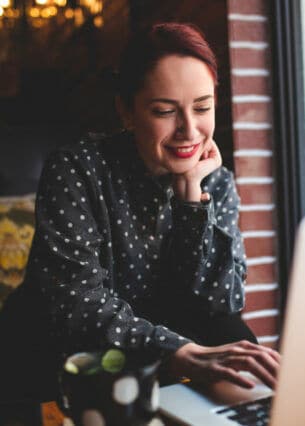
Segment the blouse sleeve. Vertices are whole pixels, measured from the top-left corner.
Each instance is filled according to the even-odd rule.
[[[240,311],[244,305],[244,281],[246,277],[246,271],[245,254],[241,234],[238,227],[239,205],[239,197],[236,190],[232,173],[223,168],[218,172],[218,176],[222,174],[221,182],[214,191],[209,202],[194,203],[190,202],[183,202],[173,197],[172,202],[173,226],[172,233],[168,248],[168,256],[169,272],[172,282],[186,301],[195,297],[197,305],[201,303],[210,314],[225,313],[232,313]],[[205,186],[203,190],[211,190],[212,184]]]
[[[64,355],[80,350],[97,350],[104,347],[113,346],[130,349],[143,349],[160,351],[161,354],[173,352],[190,341],[161,325],[154,325],[145,319],[135,317],[129,304],[115,295],[110,287],[107,275],[101,265],[102,252],[100,248],[103,236],[95,216],[97,197],[92,174],[78,156],[70,152],[59,151],[50,155],[42,174],[37,196],[36,213],[36,228],[27,275],[27,280],[35,283],[44,303],[48,320],[52,325],[52,331],[58,351]]]

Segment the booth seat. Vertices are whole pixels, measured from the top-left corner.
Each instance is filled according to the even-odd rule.
[[[0,157],[0,310],[9,294],[20,285],[23,280],[35,227],[35,221],[34,214],[36,193],[42,168],[48,153],[60,145],[71,142],[77,138],[76,131],[73,127],[59,126],[41,126],[32,127],[24,126],[0,127],[1,152]]]

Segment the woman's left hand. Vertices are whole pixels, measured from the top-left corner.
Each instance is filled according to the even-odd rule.
[[[179,199],[186,201],[192,201],[199,202],[201,199],[201,187],[200,185],[203,178],[204,178],[222,165],[222,159],[219,150],[214,140],[210,139],[205,144],[203,153],[198,163],[193,168],[182,174],[177,174],[173,175],[173,188],[176,195]]]
[[[268,386],[274,389],[277,382],[277,378],[280,366],[281,357],[279,353],[267,347],[252,343],[246,340],[213,347],[202,346],[194,343],[188,343],[180,348],[169,358],[168,363],[169,372],[175,377],[179,377],[184,376],[189,378],[193,381],[208,384],[216,383],[222,380],[226,380],[245,388],[253,388],[256,383],[252,379],[240,374],[240,371],[248,371],[258,378]]]

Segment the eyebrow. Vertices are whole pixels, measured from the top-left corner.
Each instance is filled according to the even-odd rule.
[[[159,102],[173,104],[178,104],[178,101],[172,99],[164,98],[153,98],[149,103]],[[195,99],[194,100],[193,102],[195,103],[207,100],[208,99],[215,97],[211,95],[205,95],[200,97],[199,97]]]

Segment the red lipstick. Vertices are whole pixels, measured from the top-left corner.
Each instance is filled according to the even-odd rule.
[[[192,157],[197,152],[200,145],[200,143],[199,143],[195,145],[183,146],[178,147],[180,146],[175,147],[169,146],[165,147],[170,151],[171,154],[177,158],[179,158],[183,159]]]

